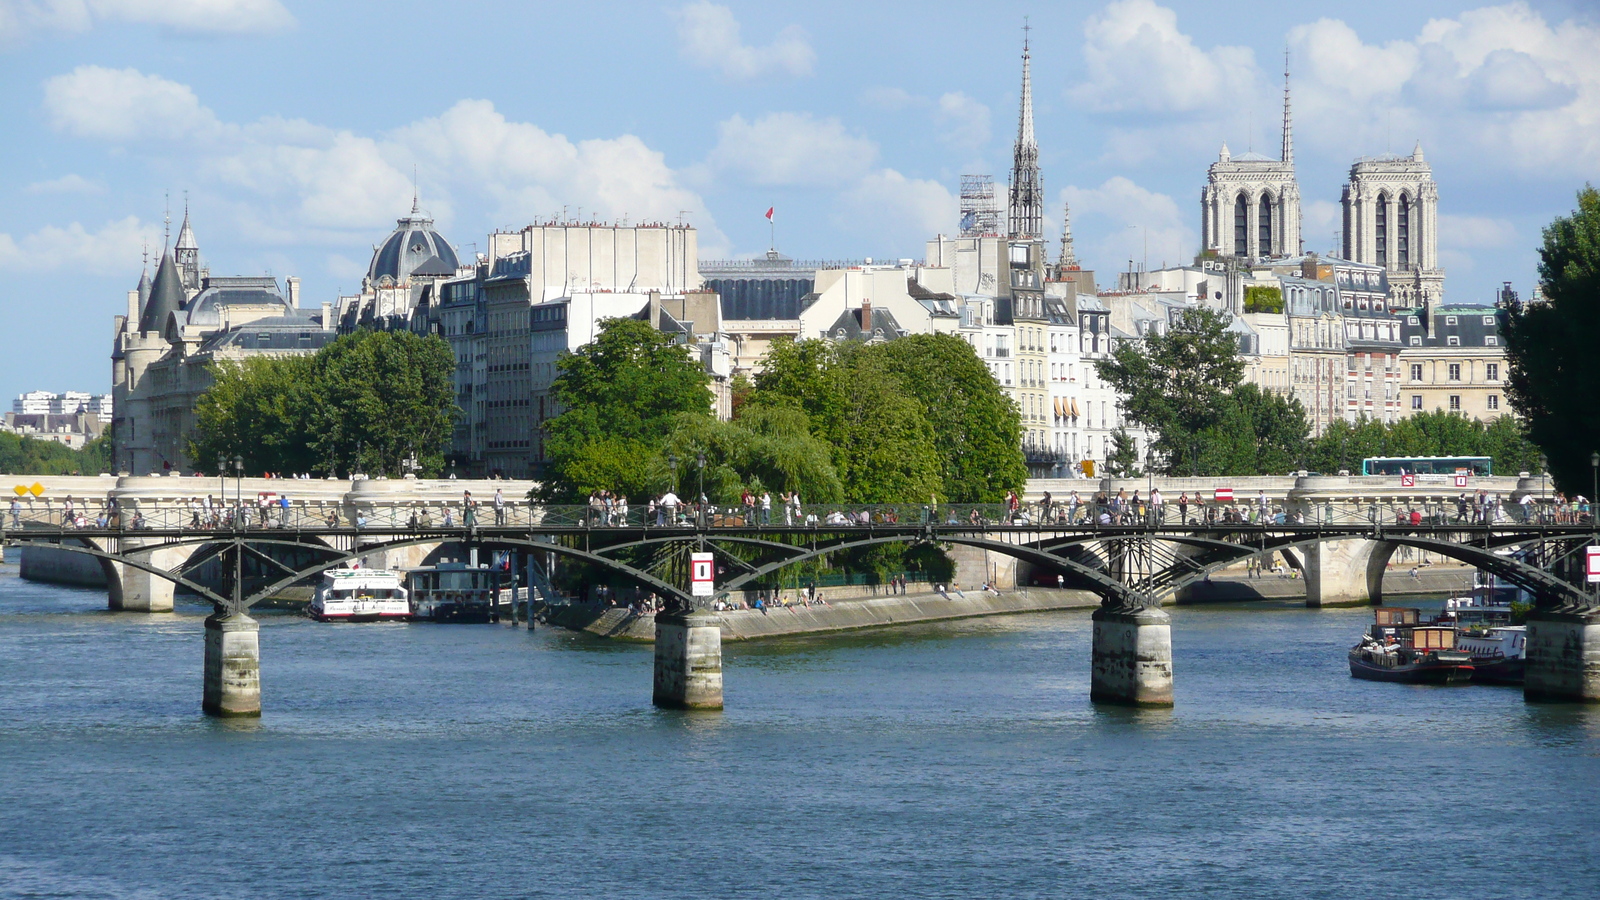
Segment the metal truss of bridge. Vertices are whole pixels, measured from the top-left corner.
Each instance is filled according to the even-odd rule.
[[[1272,553],[1299,558],[1311,592],[1330,577],[1365,579],[1375,598],[1390,554],[1403,545],[1458,560],[1530,591],[1543,612],[1594,619],[1596,603],[1576,579],[1584,546],[1596,542],[1595,525],[1535,521],[1455,522],[1446,514],[1389,523],[1377,508],[1326,506],[1310,524],[1260,515],[1261,521],[1204,521],[1209,512],[1179,523],[1176,514],[1132,516],[1118,510],[1085,507],[1028,516],[996,506],[872,506],[763,511],[661,511],[651,520],[593,507],[540,507],[521,524],[479,522],[475,511],[464,523],[424,521],[410,507],[362,510],[352,522],[291,520],[243,509],[217,523],[176,512],[132,520],[6,521],[0,539],[6,547],[43,548],[94,557],[106,572],[113,608],[153,608],[137,596],[163,585],[183,587],[215,605],[207,624],[207,710],[226,714],[227,647],[234,646],[240,659],[256,653],[250,607],[329,568],[377,554],[450,545],[560,559],[624,577],[667,600],[674,614],[658,618],[657,701],[667,678],[667,705],[713,705],[681,702],[693,665],[681,660],[663,676],[659,628],[683,627],[669,643],[706,645],[707,613],[689,596],[686,557],[690,549],[712,552],[718,560],[720,595],[775,586],[786,567],[854,549],[893,543],[967,547],[1004,555],[1102,597],[1096,617],[1096,699],[1170,706],[1170,637],[1145,640],[1167,626],[1160,602],[1220,568]],[[1332,558],[1327,549],[1342,544],[1366,548],[1363,553]],[[715,706],[721,707],[720,644],[717,640]],[[202,582],[196,571],[209,563],[222,577]],[[1101,654],[1101,643],[1121,648]]]

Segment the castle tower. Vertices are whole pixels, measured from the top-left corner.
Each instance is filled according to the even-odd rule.
[[[1351,167],[1349,179],[1343,190],[1343,255],[1350,260],[1382,266],[1387,271],[1396,307],[1432,307],[1441,300],[1444,273],[1437,265],[1437,188],[1419,142],[1409,156],[1389,155],[1357,160]]]
[[[1025,39],[1022,57],[1023,67],[1018,133],[1014,148],[1014,158],[1010,187],[1008,219],[1009,236],[1013,238],[1037,238],[1042,235],[1043,193],[1038,160],[1038,148],[1035,136],[1031,90],[1031,55],[1025,27]]]
[[[1208,183],[1202,191],[1202,248],[1217,255],[1260,259],[1293,257],[1302,253],[1300,197],[1293,160],[1291,99],[1286,55],[1281,159],[1275,160],[1253,151],[1233,156],[1224,142],[1217,161],[1208,168]]]

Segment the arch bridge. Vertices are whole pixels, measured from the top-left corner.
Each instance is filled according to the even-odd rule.
[[[1573,626],[1546,631],[1578,634],[1577,659],[1567,649],[1565,687],[1547,694],[1600,698],[1600,635],[1595,602],[1582,582],[1584,547],[1600,542],[1593,523],[1428,521],[1387,524],[1357,511],[1316,522],[1182,521],[1097,510],[1036,521],[997,507],[932,508],[881,506],[782,511],[776,516],[661,511],[652,521],[583,507],[549,507],[527,524],[434,524],[398,514],[355,523],[276,523],[200,529],[181,522],[91,524],[31,522],[0,531],[0,543],[9,548],[44,549],[91,558],[105,571],[113,608],[138,608],[127,601],[141,583],[185,588],[214,605],[207,622],[205,708],[215,714],[259,714],[259,643],[249,609],[266,598],[354,560],[450,545],[564,560],[617,576],[665,599],[670,612],[657,617],[656,701],[668,706],[721,706],[720,634],[705,598],[690,595],[686,557],[691,550],[713,553],[721,573],[718,595],[771,586],[791,566],[849,551],[889,544],[971,548],[1011,557],[1097,594],[1103,602],[1095,614],[1093,699],[1147,706],[1171,705],[1170,620],[1160,608],[1162,600],[1224,567],[1271,554],[1298,554],[1310,583],[1332,574],[1366,581],[1375,599],[1384,566],[1396,547],[1410,547],[1458,560],[1527,590],[1536,599],[1536,618]],[[1368,549],[1364,558],[1335,560],[1326,549],[1353,542]],[[206,580],[196,574],[207,563],[224,575]],[[1591,625],[1596,647],[1592,666],[1586,656]]]

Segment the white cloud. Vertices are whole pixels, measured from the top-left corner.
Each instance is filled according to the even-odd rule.
[[[136,71],[85,67],[47,82],[45,110],[56,127],[74,135],[116,142],[138,138],[161,143],[164,155],[179,160],[204,189],[208,184],[229,187],[211,209],[230,208],[234,229],[258,243],[274,245],[344,242],[358,235],[368,237],[407,209],[412,193],[412,166],[418,166],[424,206],[445,226],[461,202],[487,207],[495,225],[512,225],[552,216],[563,208],[610,221],[670,221],[686,209],[700,229],[702,247],[724,241],[702,200],[658,152],[633,135],[573,141],[532,124],[507,120],[488,100],[462,100],[438,116],[417,120],[385,133],[367,135],[296,120],[265,118],[246,124],[220,122],[187,86]]]
[[[949,233],[955,226],[958,210],[956,198],[947,187],[938,181],[909,178],[892,169],[885,168],[868,173],[841,196],[841,211],[835,218],[835,225],[842,230],[872,241],[870,245],[905,253],[920,248],[926,239],[939,232]]]
[[[1148,258],[1150,267],[1179,262],[1193,255],[1198,245],[1198,236],[1190,220],[1171,196],[1149,190],[1122,176],[1114,176],[1095,188],[1066,187],[1058,197],[1070,204],[1078,255],[1089,262],[1086,266],[1105,271],[1122,271],[1130,259],[1138,263]],[[1103,235],[1099,239],[1089,238],[1087,247],[1083,242],[1086,235]]]
[[[146,246],[160,246],[161,229],[152,223],[142,223],[136,217],[130,216],[119,221],[109,222],[93,232],[76,222],[65,227],[47,226],[18,240],[6,233],[0,233],[0,267],[13,271],[47,271],[67,269],[95,274],[126,274],[132,261],[138,259]]]
[[[990,139],[990,110],[986,105],[960,92],[945,93],[939,98],[937,119],[942,130],[940,134],[941,140],[959,149],[974,151],[986,146]]]
[[[201,105],[190,87],[133,69],[111,69],[85,64],[66,74],[50,78],[44,85],[44,111],[52,126],[76,136],[118,141],[152,138],[171,140],[186,139],[215,131],[219,124],[211,111]]]
[[[575,142],[562,135],[548,133],[534,124],[509,121],[487,100],[462,100],[441,116],[420,121],[392,133],[386,142],[395,155],[406,153],[427,163],[426,170],[445,174],[463,187],[500,200],[500,213],[514,221],[555,213],[561,206],[579,207],[604,219],[669,221],[681,210],[693,212],[706,240],[720,239],[702,198],[682,184],[679,174],[667,164],[663,155],[632,135]]]
[[[772,43],[764,47],[755,47],[742,42],[739,23],[729,8],[703,0],[699,0],[676,11],[681,56],[698,67],[717,70],[730,79],[746,80],[774,74],[804,76],[811,75],[816,56],[802,29],[789,25],[778,33]]]
[[[1149,0],[1117,0],[1086,22],[1082,55],[1090,77],[1070,90],[1073,97],[1100,111],[1143,111],[1173,113],[1191,113],[1212,109],[1250,94],[1255,78],[1254,56],[1249,48],[1222,46],[1202,51],[1189,36],[1179,31],[1176,13]]]
[[[749,122],[737,115],[719,124],[719,141],[708,157],[708,164],[719,171],[734,173],[753,184],[766,186],[833,185],[851,181],[865,174],[877,156],[877,146],[867,138],[850,134],[837,118],[820,119],[804,113],[777,112]]]
[[[35,194],[66,193],[89,194],[96,194],[104,191],[104,186],[74,173],[70,173],[58,178],[29,184],[25,189],[26,193]]]
[[[1296,66],[1297,126],[1306,134],[1352,152],[1371,153],[1375,147],[1403,147],[1419,136],[1426,146],[1446,147],[1463,158],[1478,157],[1538,175],[1562,178],[1592,175],[1592,161],[1600,152],[1600,53],[1600,25],[1573,19],[1552,24],[1522,1],[1428,21],[1412,39],[1369,45],[1346,23],[1325,18],[1290,31]]]
[[[0,41],[10,42],[40,31],[82,32],[101,24],[119,23],[157,26],[171,33],[189,35],[223,35],[272,33],[292,28],[297,22],[279,0],[0,0]]]

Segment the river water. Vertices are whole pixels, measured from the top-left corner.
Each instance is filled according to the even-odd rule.
[[[264,718],[246,724],[212,721],[199,714],[203,607],[156,615],[105,613],[103,593],[30,585],[0,566],[0,897],[102,898],[923,897],[1597,897],[1600,883],[1600,709],[1525,704],[1516,688],[1392,686],[1351,680],[1343,656],[1371,612],[1238,607],[1173,609],[1177,708],[1167,713],[1090,706],[1088,613],[1028,615],[862,634],[725,647],[725,713],[673,714],[650,707],[651,650],[559,631],[487,626],[325,626],[287,615],[262,615]]]

